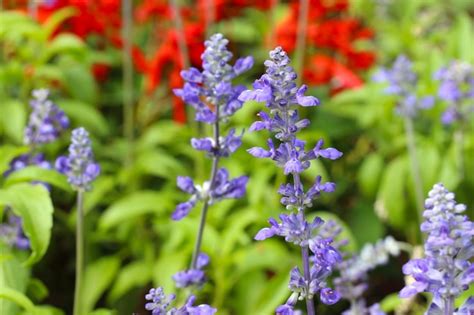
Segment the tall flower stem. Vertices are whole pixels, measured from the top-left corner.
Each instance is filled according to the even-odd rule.
[[[295,69],[298,76],[297,80],[300,84],[302,76],[303,63],[305,52],[307,32],[307,24],[309,9],[309,0],[299,0],[299,9],[298,30],[296,42],[295,63],[296,66]]]
[[[310,278],[309,255],[309,249],[307,244],[301,248],[304,277],[309,287]],[[313,299],[306,296],[306,300],[307,312],[308,315],[315,315],[315,311]],[[292,173],[295,191],[297,191],[301,185],[301,181],[300,177],[298,173]],[[304,216],[304,208],[302,208],[297,210]],[[288,119],[288,112],[286,111],[285,119]]]
[[[309,260],[309,251],[308,246],[305,246],[301,249],[302,253],[303,267],[305,280],[308,280],[308,286],[309,284],[310,275]],[[315,315],[315,311],[313,299],[307,296],[306,298],[307,314],[310,315]]]
[[[457,160],[459,176],[460,176],[461,180],[464,179],[464,133],[461,125],[460,129],[455,131],[454,136],[454,144],[455,142]]]
[[[453,298],[448,298],[450,299],[446,299],[445,302],[444,315],[452,315],[454,312],[454,302]]]
[[[423,216],[422,215],[424,207],[423,188],[423,184],[421,176],[420,165],[417,156],[417,152],[416,147],[414,130],[412,118],[405,117],[405,129],[408,151],[410,159],[411,169],[415,191],[416,204],[419,221],[420,225],[423,220]]]
[[[82,315],[81,301],[82,291],[82,275],[84,259],[84,237],[83,233],[84,229],[84,220],[83,207],[84,191],[80,189],[77,194],[77,211],[76,234],[76,263],[75,286],[74,302],[73,315]]]
[[[200,252],[202,241],[203,234],[206,221],[208,206],[209,208],[209,198],[207,198],[204,203],[201,213],[200,223],[196,240],[195,247],[194,247],[190,269],[196,269],[197,258]],[[219,127],[219,104],[216,107],[216,121],[213,125],[213,135],[215,143],[216,148],[216,152],[218,152],[220,146],[219,141],[220,132]],[[211,191],[214,185],[215,180],[217,172],[219,160],[219,156],[215,155],[212,160],[212,166],[210,178],[209,182],[210,182],[209,190]]]
[[[130,165],[132,161],[133,144],[134,138],[134,120],[133,97],[133,68],[131,55],[132,45],[131,41],[132,37],[132,0],[122,0],[122,34],[123,48],[122,53],[123,75],[122,85],[123,91],[123,109],[124,129],[124,133],[127,143],[127,154],[125,160],[125,165]]]

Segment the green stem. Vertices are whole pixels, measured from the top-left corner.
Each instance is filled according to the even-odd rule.
[[[299,0],[299,9],[298,30],[296,44],[295,60],[296,68],[296,72],[298,76],[297,81],[298,84],[301,83],[302,78],[302,74],[303,64],[305,52],[307,32],[307,24],[309,9],[309,0]]]
[[[209,197],[204,202],[203,208],[201,214],[200,224],[198,229],[198,233],[192,257],[191,265],[190,269],[196,269],[197,258],[200,252],[203,234],[206,220],[207,212],[209,205]],[[220,146],[219,139],[220,135],[219,126],[219,106],[217,103],[216,108],[216,121],[213,126],[213,133],[215,145],[216,150],[219,150]],[[217,154],[213,157],[211,173],[210,177],[209,192],[211,192],[213,188],[216,177],[218,166],[219,161],[219,157]]]
[[[79,190],[77,194],[77,208],[76,237],[76,264],[75,285],[74,304],[73,315],[82,315],[81,301],[82,291],[82,275],[84,259],[84,237],[83,233],[84,229],[83,202],[84,196],[84,191]]]
[[[460,129],[455,131],[454,136],[454,140],[456,149],[457,163],[459,175],[461,180],[463,180],[465,175],[464,174],[464,133],[461,126],[461,128]]]
[[[215,17],[215,5],[214,0],[205,0],[205,8],[207,13],[205,15],[205,23],[206,37],[209,38],[212,34],[211,30],[213,23],[214,25]]]
[[[132,49],[132,0],[122,0],[122,34],[123,48],[122,53],[123,75],[122,87],[123,91],[123,105],[124,133],[127,143],[127,154],[125,160],[125,165],[129,166],[132,162],[133,156],[134,128],[134,119],[133,96],[133,69],[131,53]]]

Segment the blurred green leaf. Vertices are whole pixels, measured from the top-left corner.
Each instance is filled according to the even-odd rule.
[[[11,138],[14,142],[19,144],[23,143],[23,132],[26,122],[26,118],[27,114],[25,110],[25,106],[20,102],[16,100],[8,100],[6,101],[2,101],[1,109],[0,122],[0,129],[3,129],[6,135]]]
[[[385,312],[392,312],[402,303],[401,299],[398,294],[399,293],[394,293],[387,295],[380,303],[381,309]]]
[[[53,218],[53,206],[48,191],[43,186],[23,183],[9,187],[7,190],[0,191],[0,204],[6,205],[10,205],[14,213],[22,218],[24,233],[29,239],[32,252],[25,264],[32,265],[41,259],[46,252],[50,241]]]
[[[405,209],[406,205],[405,184],[407,173],[407,161],[403,158],[396,158],[388,164],[384,173],[382,179],[378,194],[378,205],[381,209],[382,216],[386,216],[390,224],[397,228],[403,228],[406,218]]]
[[[135,261],[121,268],[117,278],[116,279],[108,296],[108,301],[115,301],[130,290],[135,287],[142,287],[146,285],[151,280],[153,267],[151,264],[145,261]]]
[[[72,191],[69,183],[64,175],[59,173],[55,170],[50,169],[46,169],[36,166],[31,165],[19,170],[15,171],[8,176],[5,182],[5,186],[7,187],[23,182],[31,182],[33,181],[44,182],[67,191]]]
[[[103,116],[100,111],[95,108],[91,105],[81,101],[75,100],[66,100],[57,100],[56,102],[64,111],[71,120],[76,124],[84,127],[91,132],[100,136],[106,136],[109,132],[109,128],[107,120]]]
[[[86,50],[86,46],[84,42],[77,36],[72,34],[66,33],[61,33],[55,37],[49,42],[44,51],[44,59],[45,61],[51,58],[57,54],[72,54],[70,53],[79,54],[84,54]]]
[[[161,193],[153,191],[139,191],[133,193],[118,200],[105,210],[99,221],[99,228],[105,230],[109,229],[122,222],[132,220],[140,216],[151,213],[162,213],[173,207],[173,202],[165,192]]]
[[[8,145],[3,145],[1,146],[0,147],[0,174],[3,174],[8,168],[9,170],[9,163],[16,157],[29,151],[28,147],[20,147]]]
[[[64,74],[64,83],[66,88],[69,92],[73,98],[89,104],[97,104],[98,100],[98,88],[89,66],[82,64],[77,63],[73,63],[69,60],[60,65]],[[83,112],[83,118],[87,118]]]
[[[2,300],[7,300],[13,302],[18,305],[30,312],[32,314],[36,314],[35,307],[33,303],[22,293],[16,290],[7,287],[1,286],[0,287],[0,303],[4,304]]]
[[[357,179],[362,192],[366,197],[371,198],[375,196],[379,184],[382,171],[383,171],[384,163],[382,156],[378,153],[371,153],[363,160],[362,164],[359,169]]]
[[[106,257],[103,257],[89,265],[86,268],[84,276],[84,283],[82,293],[82,308],[85,313],[90,312],[105,291],[110,285],[114,279],[120,267],[120,258],[113,256]]]
[[[46,21],[42,24],[42,28],[45,36],[45,39],[48,39],[57,29],[64,21],[73,16],[77,14],[78,12],[75,7],[70,6],[55,11],[52,15],[50,15]]]

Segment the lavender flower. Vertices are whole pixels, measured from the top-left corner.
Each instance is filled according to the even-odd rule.
[[[71,143],[69,147],[69,156],[62,156],[58,158],[55,163],[55,166],[58,171],[68,176],[68,181],[75,190],[84,191],[90,189],[90,183],[100,174],[100,167],[94,160],[94,159],[88,132],[83,127],[72,130]]]
[[[44,154],[40,153],[34,155],[32,154],[23,154],[13,159],[9,164],[9,169],[3,173],[4,177],[8,176],[12,173],[16,171],[24,168],[28,166],[33,165],[46,169],[51,169],[52,167],[50,162],[46,160]]]
[[[384,239],[379,241],[375,244],[366,244],[359,253],[348,258],[337,265],[337,268],[340,274],[334,281],[337,289],[341,294],[342,298],[349,300],[351,303],[351,308],[343,313],[345,315],[355,315],[364,314],[373,315],[384,314],[379,308],[378,303],[370,307],[367,307],[363,295],[367,288],[368,272],[379,266],[387,263],[390,256],[398,256],[400,252],[402,245],[389,236]]]
[[[418,77],[413,70],[411,61],[404,55],[399,55],[395,61],[391,69],[382,69],[372,78],[377,82],[384,82],[390,84],[385,90],[385,94],[391,94],[399,96],[397,111],[398,115],[414,118],[417,114],[419,110],[431,108],[434,103],[434,98],[430,96],[421,98],[417,97],[415,93],[415,89],[418,81]]]
[[[468,217],[462,214],[466,209],[465,205],[456,203],[454,194],[450,192],[441,184],[436,184],[429,193],[425,203],[425,210],[423,214],[425,220],[421,225],[421,231],[428,234],[424,247],[426,257],[419,259],[412,259],[402,267],[404,274],[412,276],[415,280],[400,291],[401,298],[406,298],[421,292],[429,292],[433,294],[433,299],[429,314],[453,314],[454,310],[454,300],[474,282],[474,265],[470,260],[474,255],[473,237],[474,233],[474,223],[469,221]],[[459,311],[463,308],[473,312],[474,308],[473,302],[470,298]]]
[[[470,64],[460,61],[453,61],[449,66],[441,68],[440,70],[435,73],[434,78],[440,82],[438,93],[438,97],[442,100],[446,102],[448,106],[442,115],[441,120],[444,125],[449,125],[456,121],[464,120],[466,115],[471,112],[474,112],[474,69]],[[461,106],[465,103],[466,101],[466,106]]]
[[[192,286],[201,286],[206,280],[205,274],[202,269],[209,264],[209,256],[203,253],[200,253],[197,258],[196,267],[195,269],[190,269],[178,272],[173,277],[174,282],[175,280],[176,287],[181,288]]]
[[[297,87],[295,80],[297,76],[290,64],[290,59],[280,46],[269,53],[271,58],[265,62],[266,73],[253,84],[253,90],[246,90],[238,97],[242,101],[254,100],[260,102],[264,102],[270,113],[259,112],[261,121],[255,122],[249,130],[256,131],[265,129],[275,134],[275,140],[280,143],[275,144],[273,139],[268,139],[268,150],[257,146],[248,150],[250,154],[258,158],[269,158],[276,162],[277,166],[283,169],[285,175],[291,174],[293,178],[293,183],[283,184],[278,191],[282,195],[281,202],[288,210],[297,210],[289,215],[284,214],[280,215],[281,224],[273,218],[269,219],[270,227],[261,229],[254,238],[258,240],[263,240],[276,235],[284,237],[287,242],[300,246],[302,250],[303,272],[297,267],[293,268],[290,275],[289,289],[293,292],[287,302],[276,309],[276,314],[294,314],[293,308],[297,299],[306,299],[307,310],[310,315],[314,314],[313,296],[318,293],[322,302],[329,305],[337,302],[340,298],[340,294],[327,286],[327,279],[337,262],[341,261],[341,255],[332,245],[333,239],[322,236],[319,232],[325,222],[317,216],[311,223],[307,221],[304,210],[312,206],[312,201],[318,197],[322,192],[332,192],[336,188],[334,183],[321,183],[321,177],[317,177],[313,185],[306,192],[300,179],[300,174],[310,166],[311,161],[320,157],[335,160],[343,154],[334,148],[323,148],[323,140],[319,140],[315,147],[309,150],[305,150],[306,143],[296,138],[297,132],[309,125],[309,120],[299,118],[296,105],[307,107],[319,105],[319,100],[312,96],[305,96],[306,86]],[[314,254],[310,261],[309,250]]]
[[[166,296],[162,288],[158,287],[159,288],[152,288],[149,292],[144,298],[149,301],[145,306],[146,310],[152,311],[152,315],[211,315],[215,314],[217,310],[205,304],[194,306],[193,305],[195,301],[195,297],[192,295],[188,298],[185,304],[181,308],[170,307],[170,305],[175,299],[175,295],[173,294]]]
[[[7,213],[8,220],[4,223],[0,223],[0,240],[9,246],[17,248],[23,250],[30,248],[30,244],[29,240],[25,235],[23,231],[22,224],[22,219],[18,216],[15,215],[9,211]]]
[[[34,99],[29,103],[33,110],[30,115],[28,124],[25,129],[24,136],[24,142],[28,145],[50,143],[59,137],[63,131],[69,127],[69,120],[63,111],[58,107],[52,101],[48,99],[49,91],[45,89],[39,89],[32,92]]]

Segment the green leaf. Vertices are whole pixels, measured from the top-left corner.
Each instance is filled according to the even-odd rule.
[[[62,9],[56,11],[51,15],[48,18],[42,25],[42,29],[44,33],[45,37],[45,40],[49,38],[54,32],[64,21],[78,13],[77,9],[71,6],[71,7],[62,8]]]
[[[20,102],[16,100],[10,100],[6,101],[2,101],[1,109],[0,122],[0,129],[3,129],[6,135],[19,144],[23,143],[23,133],[26,122],[26,118],[27,114],[24,105]]]
[[[148,174],[169,179],[174,181],[177,175],[186,173],[186,171],[181,163],[172,156],[165,151],[159,150],[150,150],[140,153],[137,157],[135,166],[137,172],[142,173]]]
[[[402,302],[397,292],[392,294],[390,294],[383,299],[380,303],[381,309],[385,312],[391,312],[395,310]]]
[[[85,43],[77,36],[69,33],[61,33],[52,40],[48,44],[44,52],[44,61],[48,60],[52,57],[57,54],[69,54],[67,53],[81,54],[85,53],[86,47]]]
[[[125,221],[129,222],[129,221],[146,214],[163,212],[173,207],[173,203],[170,199],[167,193],[163,192],[147,191],[139,191],[133,193],[118,200],[105,210],[99,221],[99,228],[105,230],[109,229]]]
[[[30,296],[36,301],[40,301],[44,299],[48,296],[49,292],[48,289],[44,283],[40,280],[36,278],[31,278],[28,284],[27,290],[28,296]]]
[[[23,255],[14,255],[10,247],[0,242],[0,287],[8,287],[22,293],[26,292],[27,284],[30,273],[30,270],[21,264],[22,256],[27,256],[27,253],[20,253]],[[0,310],[3,310],[7,314],[12,314],[17,313],[18,306],[10,302],[0,300]]]
[[[99,111],[91,105],[77,100],[59,100],[55,102],[62,108],[69,118],[78,125],[82,126],[93,133],[102,136],[106,136],[109,132],[108,122]]]
[[[406,204],[405,185],[407,174],[407,161],[403,158],[397,158],[389,163],[383,175],[380,188],[378,194],[378,206],[380,207],[379,212],[382,216],[387,218],[390,224],[397,228],[404,228],[406,216],[405,210]]]
[[[114,279],[120,266],[120,260],[118,257],[110,256],[108,257],[104,257],[87,266],[84,277],[84,284],[82,294],[82,310],[86,313],[91,311],[104,292],[110,285]]]
[[[361,190],[364,195],[369,198],[373,198],[376,193],[380,180],[381,175],[384,165],[383,159],[381,155],[377,153],[372,153],[365,158],[360,167],[358,173],[357,179]]]
[[[162,121],[149,127],[137,142],[137,149],[141,150],[153,148],[157,145],[172,144],[176,142],[177,137],[184,134],[182,133],[187,129],[182,126],[174,122],[170,121]]]
[[[34,304],[22,293],[16,290],[7,287],[1,286],[0,287],[0,308],[3,309],[3,304],[5,302],[1,300],[7,300],[13,302],[28,311],[34,314],[36,313]]]
[[[98,88],[89,66],[83,64],[77,63],[66,62],[60,65],[64,73],[65,83],[66,88],[72,96],[73,98],[89,104],[96,104],[98,100]]]
[[[67,191],[71,191],[71,187],[67,180],[65,176],[52,169],[46,169],[36,166],[28,166],[10,174],[7,178],[5,182],[5,186],[7,187],[23,182],[27,182],[36,181],[45,182],[54,186],[62,189]]]
[[[121,268],[120,272],[108,296],[108,300],[112,302],[115,301],[131,289],[137,287],[142,287],[147,284],[151,280],[152,274],[152,265],[145,261],[138,261],[130,263],[126,266]]]
[[[29,151],[28,147],[19,147],[8,145],[4,145],[0,147],[0,174],[3,174],[8,168],[9,170],[9,163],[16,157]]]
[[[8,190],[0,191],[0,204],[6,204],[10,205],[14,213],[21,216],[25,234],[30,241],[31,251],[31,255],[25,263],[27,265],[32,265],[41,259],[46,252],[50,241],[53,218],[53,206],[48,191],[43,186],[23,183],[9,187]]]

